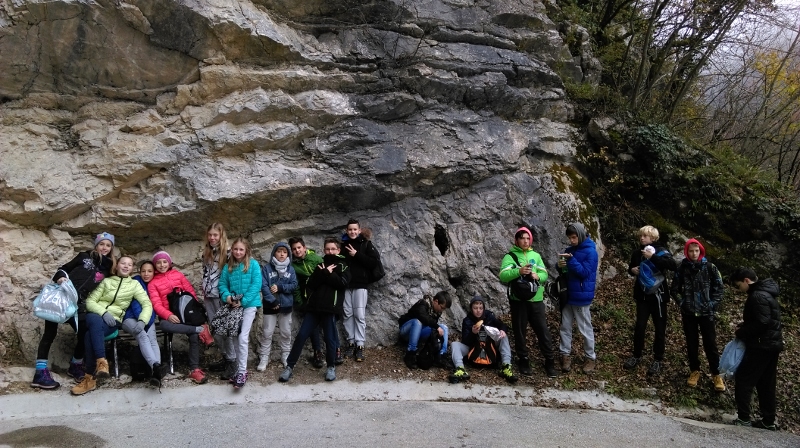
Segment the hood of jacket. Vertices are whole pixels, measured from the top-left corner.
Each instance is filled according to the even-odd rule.
[[[292,260],[292,256],[291,255],[292,253],[288,243],[284,242],[279,242],[274,245],[274,246],[271,252],[270,260],[275,257],[275,254],[278,248],[282,247],[287,250],[287,254],[289,259]]]
[[[777,282],[771,278],[767,278],[759,281],[750,285],[750,289],[755,292],[756,291],[762,291],[770,294],[773,298],[777,298],[780,292],[780,288]]]
[[[698,244],[700,251],[700,255],[698,261],[704,260],[706,253],[704,246],[696,239],[693,238],[686,241],[684,248],[684,253],[685,259],[690,261],[688,253],[689,246],[693,244]]]
[[[579,245],[586,240],[588,234],[583,224],[576,222],[568,225],[567,230],[568,235],[574,234],[578,237],[578,241]]]

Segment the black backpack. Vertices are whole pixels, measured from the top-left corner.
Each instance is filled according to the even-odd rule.
[[[525,277],[521,276],[508,283],[507,292],[508,297],[512,294],[520,301],[530,301],[537,293],[539,286],[539,282],[530,276]],[[510,252],[508,254],[512,257],[517,266],[522,267],[517,257],[514,253]]]
[[[369,283],[374,283],[380,280],[384,277],[386,273],[383,265],[378,251],[372,242],[368,240],[367,245],[371,256],[377,260],[377,264],[372,270],[368,272]]]
[[[128,356],[130,374],[133,381],[142,381],[147,380],[150,376],[150,367],[141,353],[141,349],[137,346],[132,346]]]
[[[432,333],[425,342],[422,347],[418,348],[417,355],[417,367],[424,370],[429,370],[434,364],[436,355],[439,353],[441,347],[440,345],[438,333],[434,334]]]
[[[467,358],[471,363],[482,366],[489,366],[494,365],[499,357],[498,352],[493,340],[487,334],[483,325],[478,334],[478,343],[472,347],[467,355]]]
[[[172,293],[168,294],[167,298],[169,305],[169,309],[171,313],[177,316],[182,324],[197,326],[204,324],[207,320],[204,306],[198,302],[192,294],[175,287]]]

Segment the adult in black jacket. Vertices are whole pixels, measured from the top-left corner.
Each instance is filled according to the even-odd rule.
[[[655,329],[653,345],[653,354],[654,358],[647,372],[648,376],[658,374],[661,370],[665,351],[667,319],[667,306],[670,295],[666,279],[654,294],[646,294],[639,281],[640,265],[644,262],[652,263],[662,274],[667,275],[666,271],[674,271],[677,267],[671,253],[662,246],[658,245],[659,233],[655,226],[643,226],[639,231],[639,237],[640,247],[632,252],[628,270],[629,274],[635,276],[633,295],[636,308],[636,320],[633,338],[633,355],[625,361],[623,367],[628,370],[633,369],[639,364],[643,353],[647,321],[652,318]]]
[[[344,356],[353,356],[356,362],[365,361],[364,348],[366,333],[366,307],[368,298],[367,287],[370,282],[370,274],[379,262],[379,256],[375,247],[367,237],[362,234],[359,222],[353,218],[347,222],[346,233],[343,237],[343,253],[350,267],[352,278],[346,290],[343,305],[343,325],[347,335],[347,345]]]
[[[732,285],[740,291],[747,292],[748,296],[744,306],[743,321],[737,328],[735,335],[744,342],[746,348],[744,356],[735,374],[736,387],[735,394],[738,417],[734,424],[745,426],[751,426],[775,430],[776,394],[776,382],[778,357],[784,346],[780,309],[777,299],[779,287],[775,281],[769,278],[760,280],[751,268],[739,267],[731,277]],[[750,406],[753,388],[757,389],[760,412],[763,420],[750,422]]]

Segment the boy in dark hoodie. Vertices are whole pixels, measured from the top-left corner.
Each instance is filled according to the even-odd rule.
[[[350,218],[346,227],[346,233],[343,237],[342,242],[344,249],[344,253],[351,271],[352,279],[345,292],[343,307],[343,322],[347,337],[348,344],[344,353],[345,357],[352,356],[357,363],[365,360],[364,348],[366,333],[366,308],[368,296],[367,286],[370,282],[369,273],[379,264],[379,255],[374,245],[362,234],[359,221]]]
[[[746,347],[744,356],[735,374],[735,395],[738,417],[734,424],[741,426],[749,426],[776,431],[775,419],[776,407],[776,384],[778,357],[784,346],[780,308],[778,301],[779,285],[771,278],[760,280],[751,268],[739,267],[731,277],[733,287],[748,294],[743,311],[743,320],[735,332],[736,337],[743,341]],[[752,392],[755,387],[757,393],[762,420],[750,422],[750,416]]]
[[[279,327],[280,338],[281,359],[284,369],[287,365],[287,361],[291,346],[292,313],[294,298],[294,292],[298,286],[297,277],[291,262],[289,244],[280,241],[272,249],[270,260],[262,268],[262,294],[264,318],[260,340],[260,359],[256,370],[264,371],[268,365],[272,344],[272,339],[276,325]]]
[[[681,310],[683,333],[685,334],[690,371],[687,383],[690,387],[696,387],[701,376],[699,355],[699,335],[702,335],[704,352],[708,361],[715,390],[719,392],[725,391],[725,385],[719,371],[719,352],[716,344],[715,315],[724,293],[722,277],[717,267],[706,259],[704,246],[697,239],[690,239],[685,243],[684,252],[685,257],[675,272],[671,291]]]
[[[286,367],[280,376],[278,381],[287,382],[291,378],[293,370],[301,354],[304,345],[306,341],[319,325],[322,328],[326,344],[326,355],[327,369],[325,377],[326,382],[336,380],[335,371],[335,362],[337,345],[334,339],[338,338],[335,324],[336,315],[341,314],[344,292],[350,280],[350,271],[345,258],[339,255],[341,248],[338,238],[326,238],[324,244],[325,255],[320,263],[311,274],[306,285],[307,289],[308,301],[305,308],[306,312],[288,357]]]

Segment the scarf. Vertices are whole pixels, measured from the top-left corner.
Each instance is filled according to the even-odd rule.
[[[273,255],[271,262],[271,263],[279,273],[280,274],[284,274],[286,271],[291,262],[291,260],[288,256],[283,262],[279,262]]]

